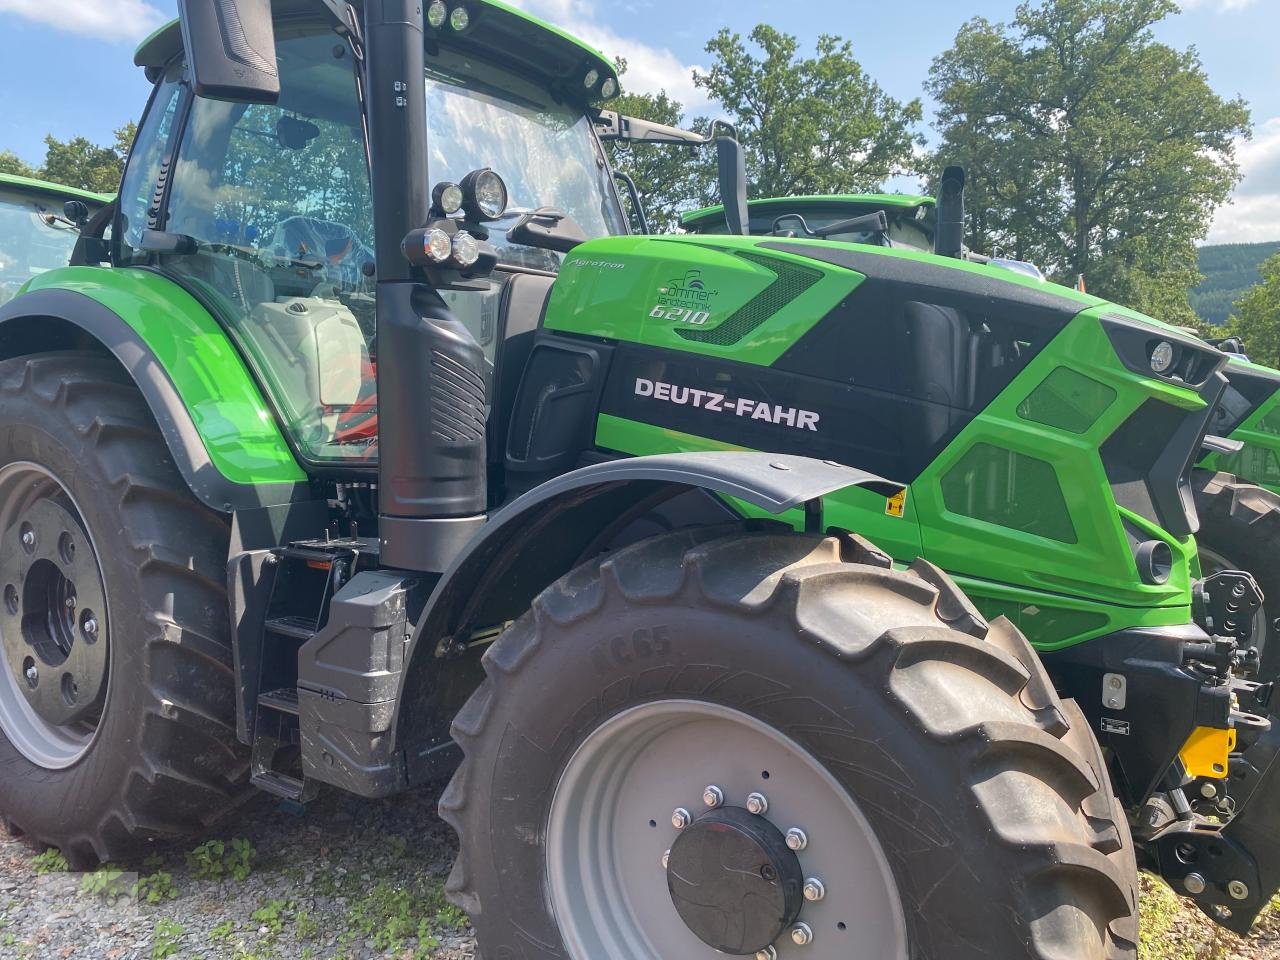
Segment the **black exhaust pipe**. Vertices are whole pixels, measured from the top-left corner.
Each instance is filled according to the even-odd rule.
[[[959,166],[949,166],[944,170],[937,199],[934,254],[962,260],[966,225],[965,204],[965,192],[966,174],[964,168]]]
[[[744,152],[739,142],[733,137],[723,136],[716,139],[719,179],[719,187],[729,235],[746,236],[750,234],[747,183]]]
[[[374,55],[367,57],[366,90],[377,93],[369,98],[370,139],[379,145],[373,188],[377,282],[376,318],[379,421],[379,531],[383,567],[441,573],[484,521],[487,505],[486,406],[483,350],[464,325],[457,321],[436,291],[402,253],[404,236],[428,223],[431,191],[424,175],[427,144],[425,85],[424,4],[419,0],[366,0],[365,38]]]

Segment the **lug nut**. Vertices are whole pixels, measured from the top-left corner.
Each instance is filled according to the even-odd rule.
[[[37,667],[34,664],[27,667],[25,672],[25,676],[28,682],[33,686],[38,683],[38,676],[39,676]]]
[[[74,596],[69,596],[64,599],[65,606],[69,609],[74,609],[76,602]]]
[[[1199,873],[1194,872],[1189,874],[1184,878],[1183,883],[1184,889],[1189,893],[1193,895],[1198,895],[1204,892],[1207,884],[1205,878]]]
[[[802,921],[794,925],[791,929],[790,933],[792,941],[797,945],[802,946],[810,944],[813,939],[813,932],[810,926]]]
[[[755,960],[777,960],[777,949],[770,945],[756,952],[755,956]]]
[[[812,902],[818,902],[825,898],[825,887],[820,879],[815,877],[806,879],[803,888],[803,894],[806,900]]]
[[[95,618],[90,618],[85,621],[83,628],[86,635],[94,636],[98,633],[98,624]]]
[[[1249,895],[1249,889],[1244,882],[1237,880],[1232,880],[1227,885],[1227,890],[1229,894],[1233,899],[1242,901],[1248,899]]]
[[[692,821],[689,811],[684,808],[677,808],[673,813],[671,819],[672,826],[683,831]]]
[[[791,828],[787,833],[785,838],[787,847],[791,850],[797,852],[804,850],[808,844],[808,840],[807,836],[803,830],[799,828]]]
[[[668,868],[669,864],[670,854],[671,850],[666,850],[662,855],[661,859],[661,863],[664,870]]]
[[[21,538],[22,544],[29,549],[35,547],[36,540],[34,532],[30,530],[23,532]]]
[[[710,785],[705,788],[703,795],[703,801],[706,806],[713,809],[720,807],[724,801],[724,795],[722,790],[718,786]]]
[[[758,816],[762,816],[768,812],[768,800],[763,794],[756,792],[752,792],[748,797],[746,801],[746,808],[749,813]]]

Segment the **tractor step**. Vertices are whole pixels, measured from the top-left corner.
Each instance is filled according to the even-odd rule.
[[[258,701],[259,706],[297,717],[300,712],[298,693],[296,688],[284,688],[260,694]]]
[[[255,787],[280,798],[304,804],[314,797],[317,787],[307,782],[273,770],[252,776],[251,783]]]
[[[303,616],[285,616],[272,619],[266,621],[265,626],[268,631],[295,639],[308,640],[312,638],[317,631],[317,626],[315,621]]]

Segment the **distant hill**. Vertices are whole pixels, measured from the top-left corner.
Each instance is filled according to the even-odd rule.
[[[1199,268],[1205,277],[1205,281],[1190,293],[1191,306],[1202,319],[1217,324],[1225,323],[1231,313],[1234,302],[1240,299],[1248,289],[1260,281],[1259,266],[1268,258],[1280,251],[1280,241],[1265,243],[1208,245],[1199,248]]]

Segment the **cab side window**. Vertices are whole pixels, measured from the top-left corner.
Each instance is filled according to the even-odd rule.
[[[374,410],[374,300],[371,195],[352,55],[331,31],[319,25],[276,30],[282,95],[277,105],[249,105],[195,99],[183,134],[163,229],[195,240],[195,252],[164,257],[163,268],[208,304],[235,336],[305,456],[317,460],[369,456],[376,437]]]

